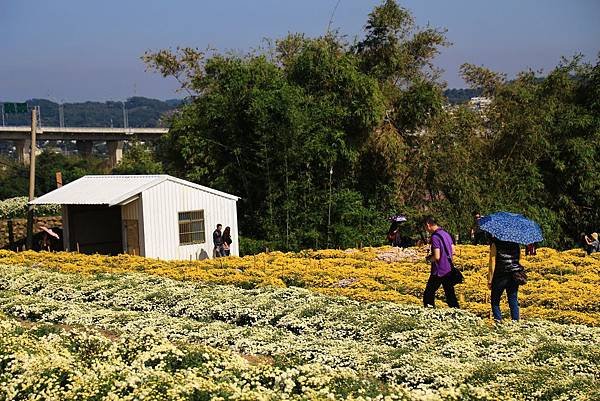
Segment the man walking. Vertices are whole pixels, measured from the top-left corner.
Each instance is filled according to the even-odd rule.
[[[213,233],[214,253],[214,257],[217,258],[223,256],[222,247],[223,243],[222,238],[222,224],[217,224],[216,230]]]
[[[429,216],[424,220],[423,224],[426,231],[431,234],[431,249],[430,254],[426,259],[431,262],[431,272],[423,296],[423,302],[425,307],[435,307],[435,294],[439,287],[443,286],[447,304],[451,307],[455,308],[459,307],[455,292],[454,285],[451,280],[451,266],[450,262],[454,253],[454,247],[451,235],[441,228],[433,217]]]

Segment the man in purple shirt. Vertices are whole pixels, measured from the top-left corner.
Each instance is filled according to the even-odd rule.
[[[431,272],[423,296],[423,302],[425,307],[435,307],[435,294],[439,287],[443,286],[448,306],[455,308],[459,307],[458,301],[455,294],[454,285],[451,281],[450,277],[451,267],[450,261],[454,253],[454,247],[451,235],[441,228],[433,217],[429,216],[424,221],[424,227],[427,232],[431,234],[431,251],[427,258],[431,263]]]

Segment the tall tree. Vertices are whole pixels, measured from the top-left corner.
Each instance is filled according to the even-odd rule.
[[[487,174],[485,190],[488,194],[485,205],[488,209],[508,209],[527,213],[542,224],[549,244],[560,246],[573,246],[580,232],[592,229],[600,224],[598,213],[600,206],[600,181],[595,167],[600,159],[600,123],[596,96],[600,89],[598,78],[600,63],[594,65],[583,63],[580,56],[570,60],[566,60],[544,77],[530,71],[519,74],[515,80],[507,81],[501,75],[482,68],[469,65],[462,66],[467,79],[475,87],[481,88],[494,100],[485,113],[488,158],[486,163],[482,163],[482,171]]]
[[[465,106],[447,107],[432,59],[447,43],[443,31],[432,27],[418,28],[411,14],[392,0],[387,0],[373,10],[366,21],[364,38],[350,45],[335,33],[316,38],[294,33],[277,41],[271,49],[243,55],[203,52],[188,48],[147,53],[143,58],[151,69],[176,78],[192,100],[170,118],[171,129],[158,148],[166,171],[240,196],[241,233],[284,249],[381,243],[388,213],[403,211],[416,216],[426,213],[440,213],[454,233],[468,231],[471,210],[486,212],[504,209],[527,213],[544,225],[549,244],[569,245],[579,230],[586,230],[598,224],[600,188],[596,165],[599,159],[599,66],[586,65],[578,58],[563,63],[544,77],[526,71],[513,80],[483,67],[464,64],[461,69],[467,83],[492,101],[486,109],[477,111]]]

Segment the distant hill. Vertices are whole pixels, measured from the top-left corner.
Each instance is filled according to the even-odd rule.
[[[80,126],[97,127],[123,127],[123,103],[118,101],[96,102],[89,101],[80,103],[64,103],[64,120],[65,126],[76,127]],[[161,120],[184,101],[179,99],[171,99],[164,101],[142,97],[131,97],[124,103],[127,111],[129,127],[157,127],[162,125]],[[32,99],[27,101],[28,106],[40,106],[42,121],[42,125],[51,126],[59,126],[59,104],[45,99]],[[5,115],[5,125],[30,125],[30,114],[18,114],[16,115]],[[10,100],[2,100],[1,102],[10,102]]]
[[[65,126],[80,127],[123,127],[123,104],[119,101],[98,102],[88,101],[77,103],[63,103]],[[164,117],[174,110],[185,101],[181,99],[169,99],[165,101],[142,97],[132,97],[125,102],[128,118],[128,126],[133,127],[157,127],[162,126]],[[59,104],[46,99],[33,99],[26,101],[29,106],[41,106],[42,125],[51,126],[59,126]],[[444,94],[450,104],[459,104],[464,103],[473,97],[479,96],[482,91],[474,89],[460,89],[455,88],[445,90]],[[16,115],[5,115],[5,125],[30,125],[30,114],[18,114]],[[11,100],[5,99],[0,102],[10,102]]]
[[[479,89],[467,89],[461,88],[463,89],[452,88],[454,89],[448,89],[444,91],[444,94],[448,100],[451,105],[460,104],[466,102],[473,97],[481,96],[482,91]]]

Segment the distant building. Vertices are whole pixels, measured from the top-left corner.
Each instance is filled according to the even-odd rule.
[[[493,100],[487,97],[474,97],[469,100],[468,104],[470,108],[474,110],[483,111],[491,104],[492,101]]]
[[[113,255],[125,253],[163,259],[187,260],[213,258],[213,246],[212,233],[219,223],[225,227],[230,226],[232,239],[231,255],[239,255],[237,214],[236,203],[239,197],[167,175],[111,175],[85,176],[34,200],[30,204],[62,204],[64,250],[91,254],[96,253]]]

